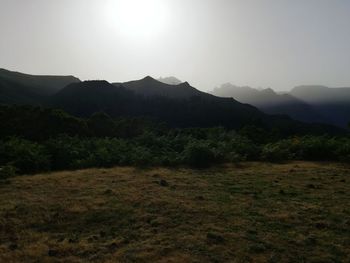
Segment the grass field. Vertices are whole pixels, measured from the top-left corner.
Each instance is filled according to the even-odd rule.
[[[95,169],[18,177],[0,183],[0,262],[350,262],[350,168],[340,164],[295,162],[287,164],[249,163],[219,167],[203,170],[177,169],[143,169],[129,168]]]

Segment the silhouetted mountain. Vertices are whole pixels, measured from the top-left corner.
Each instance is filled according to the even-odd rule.
[[[123,115],[125,113],[124,109],[131,100],[134,95],[133,92],[129,91],[122,87],[117,87],[105,81],[84,81],[86,82],[74,83],[69,85],[50,98],[49,105],[54,107],[58,107],[63,109],[78,116],[89,116],[96,112],[103,111],[115,116]]]
[[[183,82],[175,77],[171,76],[169,77],[162,78],[161,76],[158,80],[159,81],[166,84],[173,85],[178,85],[182,83],[183,83]]]
[[[0,77],[0,103],[7,104],[16,104],[21,105],[19,104],[26,105],[24,104],[36,105],[41,103],[44,98],[34,87],[28,86]]]
[[[290,94],[295,97],[299,99],[308,103],[314,104],[337,103],[350,103],[350,87],[336,88],[331,88],[323,86],[299,86],[294,88],[293,88]]]
[[[323,86],[300,86],[295,88],[289,93],[300,100],[301,100],[310,105],[326,118],[328,123],[336,125],[343,127],[347,127],[347,126],[350,121],[350,88],[330,88]]]
[[[175,86],[171,86],[161,83],[149,77],[142,79],[143,80],[111,85],[105,81],[90,81],[72,84],[62,90],[52,97],[50,106],[61,108],[77,116],[87,117],[96,112],[103,111],[113,117],[149,117],[159,121],[165,122],[172,127],[203,127],[222,126],[228,128],[238,128],[249,125],[253,125],[277,131],[284,134],[309,133],[340,132],[340,130],[330,126],[314,125],[308,125],[291,119],[285,116],[270,116],[249,105],[240,103],[231,98],[221,98],[201,92],[191,87],[187,84]],[[128,84],[128,88],[124,87]]]
[[[212,94],[223,97],[232,97],[239,101],[243,103],[247,103],[255,106],[266,113],[271,114],[285,114],[297,120],[308,122],[327,122],[327,119],[317,112],[313,107],[289,94],[278,94],[269,88],[260,90],[249,87],[240,87],[227,83],[218,88],[215,88]]]
[[[148,77],[141,80],[112,85],[105,81],[88,81],[69,85],[52,97],[51,104],[53,106],[62,108],[75,115],[82,116],[88,116],[97,111],[103,111],[114,117],[119,116],[146,116],[165,121],[171,125],[180,127],[195,126],[204,126],[221,125],[236,127],[253,119],[259,119],[263,114],[253,107],[239,103],[232,99],[224,99],[203,93],[191,87],[186,82],[182,85],[174,86],[167,85]],[[169,97],[173,95],[175,99]]]
[[[148,97],[153,97],[157,96],[170,98],[175,99],[187,99],[196,96],[207,97],[211,95],[200,91],[190,86],[188,82],[186,82],[176,85],[172,85],[160,82],[161,81],[156,80],[149,76],[148,76],[140,80],[133,81],[122,83],[113,83],[117,86],[122,85],[129,90],[134,92],[139,95],[142,95]]]
[[[87,117],[94,113],[103,111],[114,117],[149,117],[167,123],[173,127],[200,127],[223,126],[227,128],[238,128],[249,125],[256,126],[280,132],[284,134],[337,132],[341,131],[333,127],[322,125],[309,125],[293,120],[287,116],[270,116],[247,104],[243,104],[231,98],[222,98],[197,90],[186,82],[176,85],[166,84],[149,77],[139,80],[122,83],[111,84],[106,81],[91,81],[81,82],[73,77],[34,76],[2,70],[0,76],[0,103],[7,104],[24,104],[39,105],[63,109],[77,116]],[[270,99],[270,104],[279,106],[280,100],[285,107],[292,96],[277,95],[271,90],[259,91],[260,97],[267,98],[275,97],[279,99]],[[301,109],[301,101],[297,107],[294,98],[291,108],[296,112]],[[60,86],[72,81],[63,90]],[[50,95],[54,90],[59,90],[55,95]],[[28,85],[22,84],[28,81]]]
[[[56,76],[32,75],[15,72],[3,69],[0,69],[0,77],[1,79],[9,81],[13,83],[17,83],[29,87],[35,88],[35,93],[45,96],[52,95],[69,84],[73,83],[80,82],[80,80],[73,76]]]

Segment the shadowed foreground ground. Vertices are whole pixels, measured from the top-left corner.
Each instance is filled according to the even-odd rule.
[[[350,168],[339,164],[296,163],[277,165],[257,163],[249,163],[199,171],[184,169],[173,170],[165,169],[142,170],[131,168],[97,169],[17,177],[0,184],[0,262],[350,262]]]

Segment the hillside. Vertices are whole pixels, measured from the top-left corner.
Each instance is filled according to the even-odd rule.
[[[288,93],[283,94],[279,94],[270,89],[259,90],[248,87],[238,87],[231,84],[225,84],[220,87],[213,90],[212,94],[224,97],[232,97],[243,103],[248,103],[255,106],[266,113],[273,114],[285,114],[297,120],[313,123],[326,123],[346,128],[350,119],[350,88],[330,88],[322,86],[302,86],[296,87]]]
[[[232,99],[219,98],[199,91],[185,83],[178,86],[174,86],[161,83],[147,76],[145,79],[121,84],[110,84],[104,81],[84,82],[70,85],[53,96],[51,102],[51,106],[59,107],[75,115],[82,116],[89,116],[93,113],[99,111],[103,111],[114,117],[121,116],[148,116],[166,122],[172,126],[181,127],[206,127],[222,125],[232,128],[241,126],[245,124],[251,124],[265,117],[265,115],[252,106],[242,104]]]
[[[139,95],[142,95],[146,97],[164,97],[174,99],[187,99],[195,96],[210,97],[205,93],[200,91],[190,86],[188,82],[181,83],[176,85],[164,83],[158,80],[156,80],[149,76],[148,76],[140,80],[133,81],[122,83],[114,83],[114,85],[119,86],[121,85],[127,89],[132,91]]]
[[[319,112],[329,120],[328,123],[336,125],[343,127],[347,127],[350,122],[350,88],[332,88],[321,86],[300,86],[294,88],[290,93],[297,98],[311,105]]]
[[[341,103],[345,103],[350,101],[350,88],[345,87],[343,88],[333,88],[322,86],[300,86],[293,88],[290,92],[291,95],[299,99],[311,104]]]
[[[55,93],[69,84],[73,83],[80,82],[80,80],[73,76],[52,76],[36,75],[32,75],[11,71],[3,69],[0,69],[0,78],[4,80],[10,81],[16,83],[29,87],[34,90],[38,94],[44,96],[51,95]]]
[[[305,262],[346,262],[350,253],[349,240],[349,213],[348,204],[350,189],[347,183],[350,168],[335,164],[299,163],[276,165],[260,163],[248,163],[205,170],[175,169],[165,169],[161,168],[147,169],[128,168],[96,169],[16,177],[0,184],[0,262],[233,262],[292,262],[299,259]]]
[[[243,87],[236,86],[229,83],[221,85],[219,88],[215,88],[212,93],[217,96],[226,97],[232,97],[244,103],[249,103],[261,108],[279,106],[289,104],[296,104],[299,106],[303,104],[306,105],[306,104],[294,97],[289,94],[279,94],[270,88],[258,90],[247,86]]]
[[[148,117],[168,124],[173,127],[204,127],[221,126],[231,129],[236,129],[248,125],[254,125],[266,129],[275,129],[280,131],[284,134],[307,133],[337,133],[341,131],[326,125],[309,125],[293,120],[287,116],[303,121],[336,124],[342,121],[344,128],[347,121],[348,106],[339,107],[338,103],[334,110],[338,115],[334,116],[333,112],[328,113],[329,107],[319,112],[315,112],[314,107],[292,96],[276,94],[270,89],[259,91],[252,89],[244,88],[234,89],[242,96],[238,96],[242,101],[251,99],[247,102],[256,106],[265,113],[276,114],[276,116],[267,115],[250,105],[241,103],[232,98],[222,98],[201,91],[193,87],[187,82],[174,85],[167,84],[149,77],[134,81],[110,84],[106,81],[88,81],[82,82],[71,76],[34,76],[20,73],[0,70],[0,103],[6,104],[39,105],[56,108],[60,108],[74,115],[81,117],[87,117],[96,112],[104,111],[113,117]],[[216,91],[222,95],[221,90],[228,91],[224,88]],[[334,122],[327,121],[333,117]],[[248,95],[243,95],[247,89]]]
[[[266,129],[275,129],[283,134],[332,133],[342,133],[342,131],[334,127],[323,125],[309,125],[295,121],[285,116],[272,116],[264,114],[257,109],[247,104],[240,103],[231,98],[221,98],[199,91],[185,83],[178,86],[168,85],[155,80],[150,77],[147,77],[142,80],[113,85],[105,81],[89,81],[72,84],[68,86],[50,98],[49,106],[60,108],[74,115],[82,117],[87,117],[96,112],[103,111],[113,117],[146,117],[166,123],[172,127],[205,127],[222,126],[230,129],[235,128],[241,128],[247,125],[253,125]]]
[[[0,77],[0,104],[24,104],[35,105],[39,104],[44,100],[44,96],[40,94],[40,92],[36,88],[19,83],[13,81],[5,78]]]

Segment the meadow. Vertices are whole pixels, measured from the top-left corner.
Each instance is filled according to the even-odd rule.
[[[17,176],[0,181],[0,262],[350,262],[350,165],[337,163],[305,162],[292,162],[277,164],[258,162],[244,162],[228,165],[218,165],[207,169],[171,168],[146,168],[124,167],[55,172],[42,174]]]

